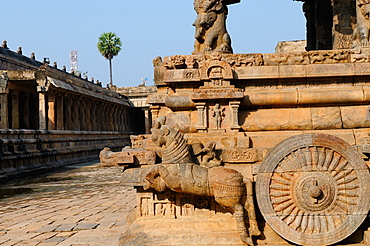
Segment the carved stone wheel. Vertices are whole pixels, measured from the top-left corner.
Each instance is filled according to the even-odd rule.
[[[369,210],[370,186],[370,177],[368,168],[358,152],[346,142],[334,136],[326,134],[304,134],[291,137],[281,142],[269,151],[262,163],[257,177],[256,190],[257,199],[260,210],[266,221],[272,229],[285,239],[299,245],[329,245],[343,240],[357,230],[367,216]]]

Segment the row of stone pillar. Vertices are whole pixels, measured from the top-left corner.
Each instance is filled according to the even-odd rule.
[[[37,93],[38,94],[12,90],[8,93],[0,93],[0,128],[3,129],[30,129],[53,130],[74,130],[97,131],[133,131],[135,124],[130,119],[130,115],[131,111],[129,107],[79,95],[70,93],[50,90]]]
[[[129,114],[129,110],[127,106],[110,103],[106,101],[98,100],[75,94],[56,91],[49,91],[44,93],[39,93],[39,105],[40,129],[51,130],[73,130],[96,131],[118,131],[118,132],[130,130],[128,126],[130,125],[128,114]]]
[[[33,109],[35,109],[37,102],[37,94],[28,91],[8,90],[7,93],[0,93],[0,128],[3,129],[9,129],[7,128],[18,129],[22,128],[25,129],[38,129],[38,121],[37,112]]]

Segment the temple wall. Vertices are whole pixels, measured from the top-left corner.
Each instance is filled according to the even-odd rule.
[[[130,133],[124,133],[100,131],[101,132],[85,131],[57,131],[35,130],[10,130],[0,129],[0,180],[4,180],[21,175],[25,175],[31,172],[38,173],[50,169],[73,163],[91,160],[97,158],[101,149],[108,146],[117,151],[130,143]]]
[[[29,58],[6,48],[0,47],[0,170],[0,180],[6,179],[32,172],[37,172],[76,162],[98,158],[100,150],[107,146],[116,151],[130,144],[129,134],[145,133],[143,112],[133,106],[126,96],[120,94],[101,87],[101,83],[92,79],[84,78],[57,68],[57,64],[51,66],[47,63],[41,63],[33,58]]]

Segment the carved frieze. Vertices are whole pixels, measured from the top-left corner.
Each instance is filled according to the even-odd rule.
[[[222,59],[229,63],[232,66],[239,67],[260,66],[264,65],[263,55],[259,53],[252,54],[246,54],[228,55],[224,55]]]
[[[206,62],[203,68],[201,68],[200,72],[200,76],[201,80],[219,80],[217,79],[229,80],[233,79],[233,72],[231,67],[230,64],[225,61],[217,60],[213,60]]]
[[[186,82],[193,81],[200,81],[199,69],[183,69],[175,70],[177,69],[173,70],[167,70],[165,71],[163,80],[165,83],[174,82],[183,82],[188,81]]]
[[[243,93],[244,95],[243,89],[235,88],[214,89],[212,88],[202,88],[200,89],[196,89],[192,95],[192,100],[216,99],[239,99],[243,98]]]
[[[253,163],[258,161],[257,149],[245,148],[236,148],[234,149],[226,149],[222,150],[221,158],[224,162],[231,163]]]
[[[330,51],[324,50],[326,51],[310,51],[309,53],[310,63],[313,64],[321,64],[340,63],[348,63],[350,60],[350,51],[348,50],[334,50]]]
[[[287,52],[285,53],[276,53],[264,54],[263,57],[264,61],[264,65],[270,66],[283,65],[304,65],[309,64],[309,60],[308,53],[306,52]]]

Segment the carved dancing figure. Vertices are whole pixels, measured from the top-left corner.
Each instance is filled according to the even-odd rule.
[[[216,103],[214,108],[213,111],[213,115],[212,115],[215,119],[215,120],[216,129],[221,129],[221,125],[223,118],[225,115],[223,111],[225,110],[225,108],[221,108],[220,104],[218,103]]]
[[[227,3],[225,3],[225,0],[194,0],[194,8],[197,14],[196,20],[193,24],[195,27],[195,41],[193,54],[199,54],[213,51],[227,53],[233,53],[231,46],[231,40],[229,35],[226,29],[226,20],[228,12]]]
[[[236,220],[239,233],[242,241],[249,245],[254,245],[251,237],[261,235],[257,224],[253,199],[252,181],[244,178],[242,174],[235,170],[219,166],[210,168],[198,165],[192,162],[187,143],[184,139],[184,135],[176,129],[169,126],[165,125],[165,117],[160,117],[156,121],[152,130],[152,141],[160,147],[163,147],[162,158],[162,163],[154,166],[147,174],[144,178],[144,189],[153,188],[161,193],[167,188],[173,191],[188,194],[202,196],[214,197],[216,202],[230,210],[233,214]],[[249,230],[247,230],[244,220],[244,208],[246,209],[249,220]]]
[[[369,46],[370,14],[370,1],[368,0],[357,0],[356,13],[357,19],[357,23],[353,33],[354,41],[354,47],[367,47]]]

